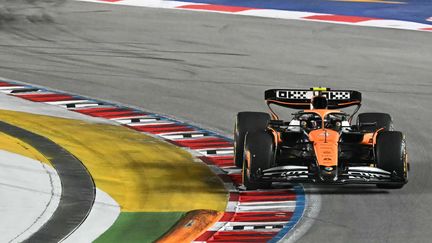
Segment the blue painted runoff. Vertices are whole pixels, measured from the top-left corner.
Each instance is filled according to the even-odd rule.
[[[305,193],[304,189],[302,185],[295,185],[293,188],[296,195],[296,207],[293,213],[292,217],[288,223],[280,230],[278,234],[271,239],[268,243],[276,243],[278,242],[293,229],[294,226],[299,222],[303,215],[305,209],[306,201]]]
[[[187,0],[188,2],[213,4],[218,5],[237,6],[264,9],[271,9],[320,13],[367,17],[372,18],[388,19],[408,21],[428,24],[432,24],[432,22],[426,20],[432,16],[432,0],[380,0],[385,3],[377,2],[356,2],[329,0]]]

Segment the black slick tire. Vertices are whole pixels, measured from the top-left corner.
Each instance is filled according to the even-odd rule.
[[[239,112],[237,115],[234,130],[234,159],[236,167],[242,168],[243,164],[244,144],[246,133],[250,132],[259,131],[265,131],[270,121],[270,115],[266,113],[260,112]]]
[[[357,124],[359,128],[362,132],[374,132],[380,128],[384,128],[384,131],[392,131],[393,129],[393,124],[391,116],[389,114],[385,113],[370,112],[368,113],[360,113],[357,118]]]
[[[402,133],[398,131],[383,131],[378,134],[375,148],[377,164],[378,168],[391,172],[399,180],[391,184],[377,184],[377,188],[390,189],[397,189],[401,188],[406,184],[407,180],[408,166],[407,168],[405,141]]]
[[[247,133],[246,138],[244,149],[244,160],[242,174],[243,183],[247,190],[263,189],[270,188],[272,183],[267,181],[261,181],[259,176],[264,170],[269,168],[272,166],[274,158],[274,144],[272,135],[264,131],[257,131],[253,132]]]

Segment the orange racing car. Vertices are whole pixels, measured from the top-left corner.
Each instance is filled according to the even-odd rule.
[[[378,188],[394,189],[401,188],[407,183],[409,166],[407,156],[405,137],[402,132],[394,131],[391,116],[386,113],[360,113],[357,117],[355,124],[352,123],[353,118],[361,106],[361,93],[353,90],[334,90],[319,87],[308,90],[286,89],[273,89],[265,91],[265,99],[271,113],[255,112],[242,112],[238,113],[235,125],[234,134],[235,164],[242,169],[243,184],[248,189],[269,188],[273,182],[286,182],[338,184],[376,184]],[[295,113],[290,121],[281,120],[272,108],[272,105],[301,110]],[[354,107],[352,114],[345,113],[339,109]]]

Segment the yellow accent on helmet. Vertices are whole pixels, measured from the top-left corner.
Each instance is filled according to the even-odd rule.
[[[325,87],[314,87],[310,89],[312,89],[312,91],[328,91],[329,89]]]

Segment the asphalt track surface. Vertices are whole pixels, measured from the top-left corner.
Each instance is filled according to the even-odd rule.
[[[0,76],[94,97],[142,107],[148,110],[169,114],[227,134],[231,133],[236,112],[244,110],[265,111],[263,92],[266,88],[283,87],[303,88],[317,85],[361,90],[364,95],[364,111],[389,111],[393,116],[396,127],[406,133],[411,164],[410,183],[401,190],[389,191],[376,189],[368,186],[314,187],[306,189],[306,193],[322,195],[322,208],[312,227],[299,242],[429,242],[432,238],[430,227],[432,220],[432,172],[430,149],[432,129],[430,125],[432,97],[432,37],[430,33],[315,23],[185,11],[125,7],[73,2],[62,7],[54,23],[33,24],[20,22],[6,24],[2,28],[0,38]]]

